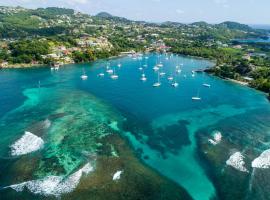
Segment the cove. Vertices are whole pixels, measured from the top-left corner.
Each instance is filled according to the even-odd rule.
[[[263,94],[249,88],[240,86],[208,75],[204,73],[196,73],[192,76],[194,70],[210,67],[214,64],[206,60],[174,55],[154,54],[148,54],[138,58],[126,57],[107,60],[103,60],[88,64],[77,64],[65,66],[57,72],[52,72],[46,68],[22,70],[6,70],[0,72],[2,78],[0,83],[2,108],[0,112],[1,140],[0,154],[2,159],[10,159],[9,146],[19,139],[25,130],[34,132],[45,141],[44,148],[32,154],[35,159],[43,158],[32,172],[20,178],[21,182],[31,177],[36,179],[57,174],[72,174],[84,163],[87,155],[91,154],[91,162],[95,163],[95,155],[100,149],[101,142],[99,138],[106,138],[111,131],[116,131],[129,142],[142,162],[185,188],[194,199],[206,200],[219,195],[221,190],[211,178],[211,174],[206,172],[205,165],[212,165],[199,157],[198,151],[204,152],[198,145],[198,134],[203,131],[205,138],[210,138],[213,130],[221,131],[224,141],[240,141],[230,133],[238,134],[243,132],[253,135],[250,131],[260,124],[260,129],[256,129],[258,134],[268,137],[270,108],[269,103]],[[18,164],[10,164],[18,174],[12,174],[9,170],[10,180],[2,174],[4,185],[13,184],[12,180],[18,177],[19,168]],[[152,68],[161,61],[164,66],[159,71],[167,74],[160,77],[161,86],[155,89],[153,85],[158,79],[158,73]],[[114,80],[105,72],[108,62],[119,78]],[[241,150],[254,147],[248,139],[244,137],[243,144],[236,146]],[[172,75],[180,85],[176,88],[171,86],[172,82],[167,79]],[[218,170],[226,168],[225,160],[221,160]],[[84,70],[89,79],[83,81],[80,77]],[[51,121],[51,127],[47,128],[44,124],[46,119]],[[140,79],[143,72],[148,80],[143,83]],[[192,101],[193,96],[199,96],[202,101]],[[226,153],[230,153],[231,146],[226,143]],[[177,64],[181,69],[181,73],[175,73]],[[255,124],[251,123],[254,116],[259,120]],[[209,146],[209,155],[215,147]],[[267,149],[269,144],[265,144],[262,150]],[[212,87],[206,87],[202,85],[207,83]],[[97,76],[101,73],[105,73],[104,77]],[[225,129],[224,124],[232,129]],[[217,152],[216,157],[221,156]],[[265,111],[260,114],[259,110]],[[6,170],[4,166],[0,168]]]

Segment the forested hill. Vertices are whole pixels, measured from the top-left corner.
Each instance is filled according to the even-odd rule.
[[[163,26],[183,28],[192,28],[198,26],[204,29],[214,29],[221,34],[226,29],[225,33],[228,32],[232,32],[232,36],[236,35],[241,32],[247,32],[246,34],[263,34],[246,25],[241,24],[234,22],[225,22],[220,24],[212,25],[205,22],[199,22],[191,24],[185,24],[174,22],[168,22],[161,24],[157,24],[142,22],[137,22],[121,17],[114,16],[106,12],[102,12],[94,16],[77,12],[71,9],[59,8],[54,7],[33,9],[27,9],[20,7],[0,7],[0,38],[14,38],[30,36],[48,36],[60,34],[72,34],[78,32],[87,32],[88,28],[94,25],[123,24],[140,24],[148,26],[157,26],[155,27]],[[243,36],[245,34],[241,34],[238,36]]]

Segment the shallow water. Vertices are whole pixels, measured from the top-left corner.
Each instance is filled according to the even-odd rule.
[[[0,177],[2,187],[13,184],[53,175],[64,176],[72,174],[88,161],[95,164],[95,156],[98,152],[100,138],[104,137],[114,130],[120,132],[137,152],[142,161],[185,188],[194,199],[205,200],[217,195],[222,198],[220,188],[207,172],[205,165],[216,166],[210,162],[205,162],[197,153],[206,149],[198,149],[198,135],[206,138],[211,137],[211,131],[220,130],[225,140],[238,145],[239,151],[251,148],[258,153],[270,147],[266,140],[263,147],[254,144],[256,139],[262,139],[257,136],[268,137],[270,133],[269,121],[270,111],[270,104],[262,93],[201,73],[196,73],[194,78],[190,75],[192,70],[204,68],[213,65],[210,61],[187,57],[173,56],[167,60],[165,55],[148,54],[149,59],[134,59],[127,57],[110,60],[111,65],[119,76],[119,80],[112,80],[105,72],[106,60],[89,64],[67,65],[57,72],[52,72],[47,68],[24,70],[9,70],[1,71],[0,88],[1,93],[0,118],[1,138],[0,155],[3,160],[9,160],[8,164],[0,166],[2,171],[7,171],[4,176],[3,172]],[[38,151],[31,153],[37,160],[30,172],[20,177],[18,163],[11,158],[9,146],[22,137],[24,131],[32,132],[45,141],[44,147]],[[164,63],[163,71],[167,73],[161,80],[161,86],[153,89],[152,84],[157,81],[157,74],[152,69],[158,59]],[[179,83],[179,87],[173,88],[167,78],[168,74],[174,76]],[[149,65],[144,69],[147,79],[146,83],[139,80],[142,72],[138,69],[145,64]],[[183,64],[181,74],[175,74],[175,68],[176,64]],[[79,78],[84,68],[89,80],[83,81]],[[198,94],[203,100],[195,102],[190,99]],[[244,133],[253,136],[251,140],[240,135]],[[225,166],[225,160],[221,160],[217,169]],[[211,88],[203,87],[204,83],[211,84]],[[101,72],[105,73],[105,77],[96,76]],[[228,144],[225,149],[229,155],[230,148]],[[117,67],[118,62],[122,64],[121,68]],[[255,117],[257,123],[252,123]]]

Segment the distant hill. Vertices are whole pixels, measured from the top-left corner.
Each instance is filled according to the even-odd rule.
[[[96,17],[105,18],[113,18],[114,16],[109,13],[105,12],[101,12],[97,14]]]
[[[165,26],[172,27],[170,26],[178,27],[182,26],[185,24],[178,22],[177,22],[168,21],[164,22],[160,25]]]
[[[129,20],[123,17],[114,16],[109,13],[105,12],[101,12],[96,15],[95,16],[95,17],[100,18],[101,18],[114,21],[117,22],[131,22],[131,20]]]
[[[250,26],[243,24],[235,22],[227,21],[228,22],[224,22],[220,24],[219,25],[219,26],[223,26],[230,29],[235,29],[245,31],[251,31],[253,30]]]
[[[211,25],[206,22],[202,21],[198,22],[195,22],[190,25],[202,26],[201,27],[209,26]]]

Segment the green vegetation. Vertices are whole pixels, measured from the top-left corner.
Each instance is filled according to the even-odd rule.
[[[238,80],[248,82],[250,86],[265,92],[269,92],[270,86],[270,43],[242,43],[234,39],[249,38],[266,38],[270,32],[263,30],[256,30],[246,25],[233,22],[224,22],[220,24],[209,24],[205,22],[196,22],[192,24],[185,24],[174,22],[166,22],[161,24],[133,21],[124,18],[113,16],[108,13],[100,13],[94,16],[74,12],[72,9],[54,8],[25,9],[20,7],[0,7],[0,63],[7,63],[13,65],[26,63],[41,64],[46,64],[54,62],[64,63],[81,62],[86,62],[118,55],[122,52],[133,51],[139,52],[150,51],[169,51],[174,53],[202,57],[216,61],[216,67],[208,70],[208,72],[223,78],[229,78]]]

